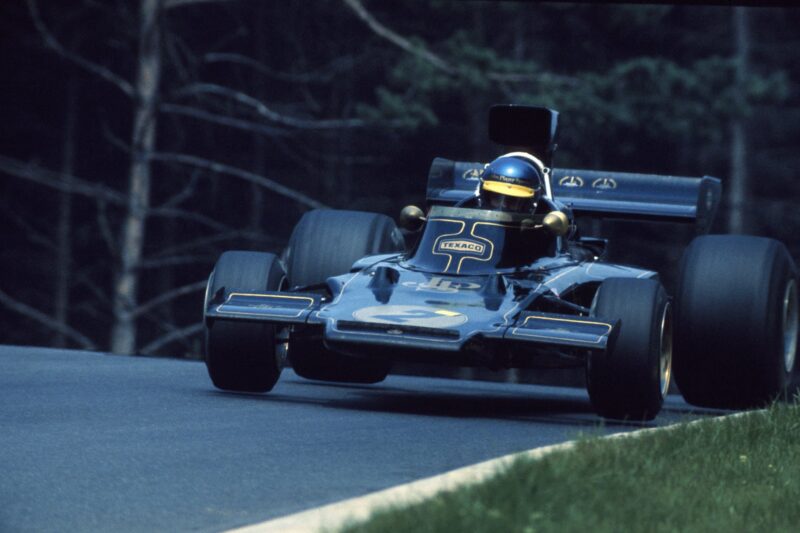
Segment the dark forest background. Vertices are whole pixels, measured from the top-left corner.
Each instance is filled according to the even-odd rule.
[[[0,343],[60,346],[195,358],[201,355],[204,282],[220,252],[231,248],[280,252],[303,211],[320,206],[377,211],[396,216],[403,205],[423,202],[428,167],[434,157],[487,162],[501,152],[486,139],[486,112],[492,103],[542,104],[560,110],[560,140],[554,166],[695,176],[712,175],[723,179],[724,201],[714,231],[765,235],[783,240],[800,259],[800,176],[800,9],[742,7],[501,2],[336,0],[263,2],[239,0],[46,1],[3,0],[0,15]],[[584,230],[612,238],[611,259],[660,269],[668,286],[683,248],[694,235],[690,226],[604,222],[590,222]]]

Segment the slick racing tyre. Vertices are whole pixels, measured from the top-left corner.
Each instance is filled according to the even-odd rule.
[[[324,283],[328,277],[348,273],[353,263],[364,256],[402,251],[404,247],[403,238],[394,221],[385,215],[364,212],[337,210],[313,210],[305,214],[293,231],[285,255],[289,282],[292,287],[307,286]],[[289,361],[297,374],[308,379],[360,383],[376,383],[384,380],[390,369],[390,362],[382,359],[354,358],[324,348],[322,339],[303,336],[302,332],[295,332],[289,339]]]
[[[347,273],[355,261],[367,255],[397,252],[404,250],[403,237],[393,220],[385,215],[366,212],[322,209],[306,212],[294,229],[285,252],[285,262],[290,284],[294,287],[324,283],[328,277]]]
[[[209,375],[215,386],[224,390],[244,392],[266,392],[272,389],[279,377],[283,366],[284,351],[277,347],[275,336],[275,326],[254,322],[232,321],[206,318],[206,364]],[[232,290],[244,292],[253,291],[275,291],[280,289],[285,279],[284,270],[275,254],[241,251],[228,251],[221,255],[209,277],[204,312],[217,295],[228,293]]]
[[[651,420],[659,413],[669,388],[672,362],[672,312],[669,298],[660,283],[654,280],[644,279],[610,278],[604,281],[597,291],[592,307],[592,316],[608,320],[619,319],[618,336],[609,340],[609,347],[605,353],[591,354],[587,367],[587,387],[592,405],[601,416],[613,419]]]
[[[675,379],[680,390],[687,402],[700,406],[722,408],[744,408],[761,406],[776,398],[791,398],[797,388],[798,294],[797,272],[794,262],[783,244],[775,240],[754,236],[713,235],[697,237],[686,250],[681,262],[676,297]]]

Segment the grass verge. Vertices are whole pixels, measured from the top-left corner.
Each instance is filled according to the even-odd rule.
[[[644,435],[636,439],[581,439],[573,450],[553,453],[538,461],[520,459],[487,482],[443,493],[419,505],[376,512],[368,522],[345,527],[345,532],[424,532],[457,531],[486,532],[509,531],[532,532],[549,531],[722,531],[797,531],[800,526],[800,405],[775,404],[766,410],[720,421],[706,420],[692,425]]]

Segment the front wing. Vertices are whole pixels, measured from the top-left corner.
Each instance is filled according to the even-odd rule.
[[[618,320],[612,320],[526,311],[521,312],[514,319],[492,327],[479,328],[474,325],[446,328],[404,324],[401,319],[395,323],[383,319],[379,321],[359,320],[354,316],[337,319],[320,317],[319,312],[324,306],[319,294],[274,292],[255,293],[235,291],[210,302],[205,312],[206,319],[262,322],[278,325],[293,325],[317,327],[324,331],[324,338],[328,343],[365,344],[447,351],[460,351],[468,341],[479,338],[536,344],[543,347],[576,348],[605,351],[614,338],[618,328]]]

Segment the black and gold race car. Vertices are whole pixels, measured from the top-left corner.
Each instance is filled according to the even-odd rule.
[[[210,276],[204,305],[207,368],[215,386],[228,391],[269,392],[279,377],[287,355],[295,372],[308,379],[363,383],[383,381],[396,360],[497,369],[586,367],[588,393],[596,412],[607,418],[652,419],[660,410],[674,372],[680,392],[691,404],[725,408],[751,407],[794,392],[797,386],[798,295],[796,266],[784,246],[775,240],[751,236],[701,235],[692,240],[680,263],[675,294],[670,298],[655,271],[604,262],[606,240],[575,235],[575,218],[593,216],[695,223],[699,233],[707,233],[719,203],[721,183],[713,177],[694,178],[545,168],[543,198],[548,212],[516,213],[472,204],[485,165],[435,158],[430,170],[425,210],[410,206],[402,210],[399,227],[386,215],[356,211],[318,210],[307,212],[296,226],[283,255],[233,250],[223,253]],[[494,105],[488,120],[491,140],[534,155],[550,166],[558,113],[545,108]]]

